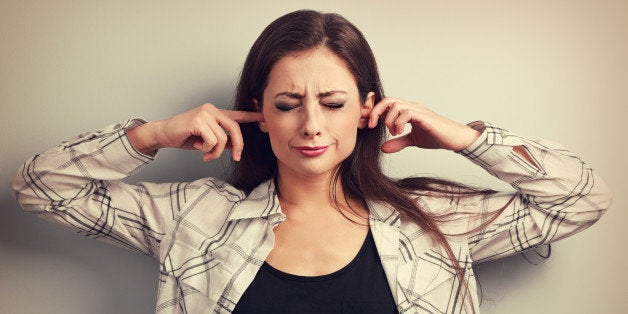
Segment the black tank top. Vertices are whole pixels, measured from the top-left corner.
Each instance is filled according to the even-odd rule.
[[[286,273],[274,268],[268,264],[264,263],[251,284],[238,302],[233,312],[237,314],[277,314],[281,313],[310,314],[325,314],[374,313],[381,314],[398,313],[380,260],[378,256],[373,236],[369,230],[365,241],[357,255],[348,265],[333,273],[321,276],[300,276]]]

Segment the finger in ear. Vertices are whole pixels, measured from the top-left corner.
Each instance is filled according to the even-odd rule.
[[[267,133],[268,133],[268,129],[265,121],[262,120],[257,122],[258,126],[262,132]],[[261,112],[262,110],[262,109],[257,99],[253,97],[252,101],[254,105],[254,107],[257,112]]]

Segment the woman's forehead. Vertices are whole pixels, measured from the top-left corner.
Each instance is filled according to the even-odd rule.
[[[345,93],[350,93],[357,92],[357,87],[353,75],[349,70],[344,61],[326,48],[316,48],[310,50],[288,55],[280,59],[272,68],[268,78],[267,90],[273,95],[267,95],[273,97],[277,94],[281,93],[297,95],[305,95],[309,93],[314,93],[318,95],[328,96],[334,94],[334,91],[341,91]]]

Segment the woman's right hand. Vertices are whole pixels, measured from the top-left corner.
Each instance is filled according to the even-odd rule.
[[[225,148],[230,149],[234,160],[239,161],[244,144],[239,123],[257,122],[263,120],[261,113],[240,111],[222,110],[209,103],[206,103],[198,107],[166,119],[147,123],[127,131],[127,135],[132,145],[140,152],[146,154],[153,154],[160,148],[170,147],[191,150],[195,149],[203,152],[203,160],[206,161],[218,158],[223,152]]]

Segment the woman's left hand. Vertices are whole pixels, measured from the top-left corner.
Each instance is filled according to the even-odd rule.
[[[368,115],[368,127],[373,129],[381,118],[393,136],[403,133],[405,125],[409,123],[412,129],[409,134],[386,141],[380,149],[386,153],[395,153],[406,147],[413,146],[428,149],[444,149],[458,151],[468,147],[480,136],[480,132],[468,126],[446,118],[430,110],[421,104],[392,98],[385,98],[375,105]]]

